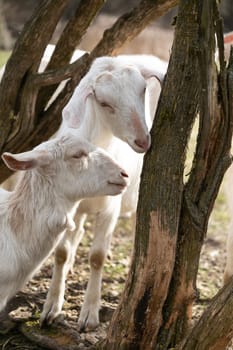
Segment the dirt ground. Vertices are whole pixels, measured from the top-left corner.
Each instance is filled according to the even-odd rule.
[[[7,334],[2,334],[0,338],[0,349],[5,350],[22,349],[26,350],[57,349],[63,350],[74,349],[89,349],[104,338],[114,309],[116,308],[122,291],[129,267],[131,251],[133,244],[133,238],[130,219],[120,219],[113,238],[112,251],[112,259],[107,261],[104,271],[102,293],[102,302],[100,314],[101,324],[95,331],[78,334],[76,324],[89,274],[88,257],[88,252],[93,236],[94,218],[86,223],[86,234],[78,250],[73,274],[68,275],[64,308],[64,314],[59,320],[58,324],[52,327],[40,329],[39,324],[39,317],[47,292],[52,272],[53,261],[52,256],[18,296],[19,307],[11,313],[15,321],[15,328]],[[220,192],[209,224],[208,233],[202,251],[197,285],[198,289],[198,297],[194,309],[194,323],[196,321],[217,291],[221,288],[222,278],[225,261],[225,244],[226,234],[229,217],[227,211],[224,194]]]
[[[47,293],[52,272],[53,257],[51,257],[42,268],[27,285],[22,292],[18,293],[18,299],[19,307],[10,314],[16,322],[15,327],[11,332],[0,337],[0,349],[4,350],[13,349],[41,349],[43,348],[56,349],[57,343],[64,346],[59,349],[66,349],[64,343],[64,339],[60,340],[60,328],[59,324],[54,327],[50,327],[40,330],[39,325],[39,315]],[[107,327],[112,314],[118,303],[121,292],[122,291],[129,266],[131,249],[133,244],[133,239],[131,227],[131,223],[129,219],[120,219],[114,237],[112,247],[112,259],[107,261],[104,271],[103,282],[103,290],[102,305],[100,314],[101,322],[100,326],[96,331],[85,333],[79,335],[75,334],[75,340],[79,343],[74,349],[86,349],[105,337]],[[89,247],[93,236],[94,218],[86,223],[86,234],[78,250],[75,264],[73,274],[69,274],[66,287],[66,297],[64,307],[64,316],[59,320],[64,328],[72,326],[75,333],[77,320],[83,298],[89,275],[88,256]],[[69,341],[68,349],[73,349],[72,345],[73,334],[67,334]],[[49,340],[52,334],[53,341]],[[35,344],[45,345],[44,347]]]

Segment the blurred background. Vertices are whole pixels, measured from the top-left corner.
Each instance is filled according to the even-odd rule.
[[[163,17],[151,24],[136,38],[131,42],[122,47],[121,53],[145,53],[154,54],[163,59],[168,60],[171,48],[173,36],[173,19],[176,15],[178,9],[174,9]],[[0,0],[0,50],[11,50],[24,25],[39,5],[44,0]],[[79,47],[81,49],[89,51],[94,47],[102,36],[104,30],[112,25],[118,16],[130,10],[140,2],[140,0],[107,0],[101,11],[93,22]],[[223,0],[221,6],[221,11],[224,21],[224,31],[227,32],[233,30],[233,4],[232,0]],[[75,0],[70,0],[69,4],[62,19],[58,25],[51,42],[55,43],[60,33],[66,22],[72,15],[76,8],[79,1]]]

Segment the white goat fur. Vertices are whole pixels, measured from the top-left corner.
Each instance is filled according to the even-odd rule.
[[[81,201],[75,219],[77,231],[73,232],[67,231],[63,238],[59,243],[55,252],[55,266],[51,285],[41,318],[42,322],[51,323],[61,311],[64,297],[66,273],[72,268],[77,247],[82,238],[84,232],[83,225],[87,214],[94,213],[99,213],[96,219],[96,228],[94,240],[89,255],[91,271],[85,298],[78,321],[80,328],[95,328],[99,322],[99,311],[101,291],[101,279],[103,263],[109,248],[112,233],[115,227],[119,215],[127,213],[134,214],[136,209],[140,174],[143,160],[143,153],[150,147],[150,137],[148,129],[151,125],[150,117],[147,117],[147,127],[145,119],[145,108],[144,101],[145,97],[146,79],[155,76],[161,81],[166,71],[167,65],[155,56],[133,56],[103,57],[95,60],[90,70],[77,87],[71,99],[63,111],[63,121],[58,134],[62,135],[69,131],[76,135],[81,135],[96,145],[102,147],[125,167],[130,177],[130,185],[122,196],[97,198]]]
[[[11,170],[25,170],[19,180],[14,191],[10,192],[1,189],[0,210],[0,312],[4,309],[9,299],[15,295],[30,278],[54,248],[61,238],[65,229],[73,230],[75,226],[72,217],[80,199],[100,195],[115,195],[121,193],[126,186],[125,171],[105,152],[95,147],[85,140],[70,135],[43,143],[31,151],[15,155],[8,153],[3,153],[3,159]]]

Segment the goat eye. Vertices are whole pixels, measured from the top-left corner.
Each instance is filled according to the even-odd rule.
[[[113,109],[112,106],[105,102],[100,102],[101,107],[104,107],[105,109],[105,107]]]
[[[82,150],[83,151],[76,152],[72,157],[72,158],[77,159],[84,158],[82,157],[87,157],[88,156],[87,152],[86,152]]]
[[[101,107],[106,108],[111,112],[109,113],[114,113],[114,108],[109,104],[105,102],[100,102]]]
[[[110,105],[105,102],[100,102],[100,105],[103,107],[112,107]]]

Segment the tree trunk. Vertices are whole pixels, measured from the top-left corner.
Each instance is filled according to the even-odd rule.
[[[175,346],[184,336],[189,326],[192,315],[192,305],[196,296],[196,281],[202,245],[206,234],[209,217],[225,172],[231,162],[229,156],[232,134],[232,123],[233,119],[232,106],[232,67],[229,67],[228,75],[226,75],[223,53],[223,39],[222,26],[216,6],[210,1],[205,1],[203,5],[200,26],[200,32],[202,40],[200,40],[199,68],[201,73],[201,92],[199,106],[200,121],[197,147],[192,170],[188,181],[185,186],[181,214],[180,218],[175,267],[168,297],[163,310],[164,322],[160,330],[157,349],[165,349]],[[215,33],[217,34],[219,46],[220,70],[218,77],[214,61],[215,49]]]
[[[211,0],[182,0],[180,4],[171,59],[152,130],[152,146],[145,158],[141,182],[138,207],[135,243],[132,264],[124,292],[120,304],[113,317],[107,337],[101,348],[106,350],[121,349],[170,349],[182,340],[186,333],[192,314],[192,304],[195,298],[195,286],[201,248],[206,231],[208,221],[223,175],[230,163],[229,153],[232,130],[232,117],[229,104],[232,95],[228,95],[223,55],[223,37],[216,2]],[[196,152],[191,173],[185,187],[183,183],[184,162],[190,131],[198,109],[199,111],[199,134]],[[219,78],[220,86],[217,86],[217,74],[214,61],[215,47],[215,32],[218,38],[221,70]],[[217,102],[217,94],[220,94],[221,106]],[[191,345],[188,349],[194,349]]]
[[[177,350],[205,350],[209,349],[214,350],[224,350],[230,341],[233,337],[233,324],[232,320],[233,298],[232,290],[233,288],[233,279],[225,288],[221,289],[219,293],[215,296],[211,304],[204,313],[196,325],[185,340],[183,341],[181,345],[177,347]]]

